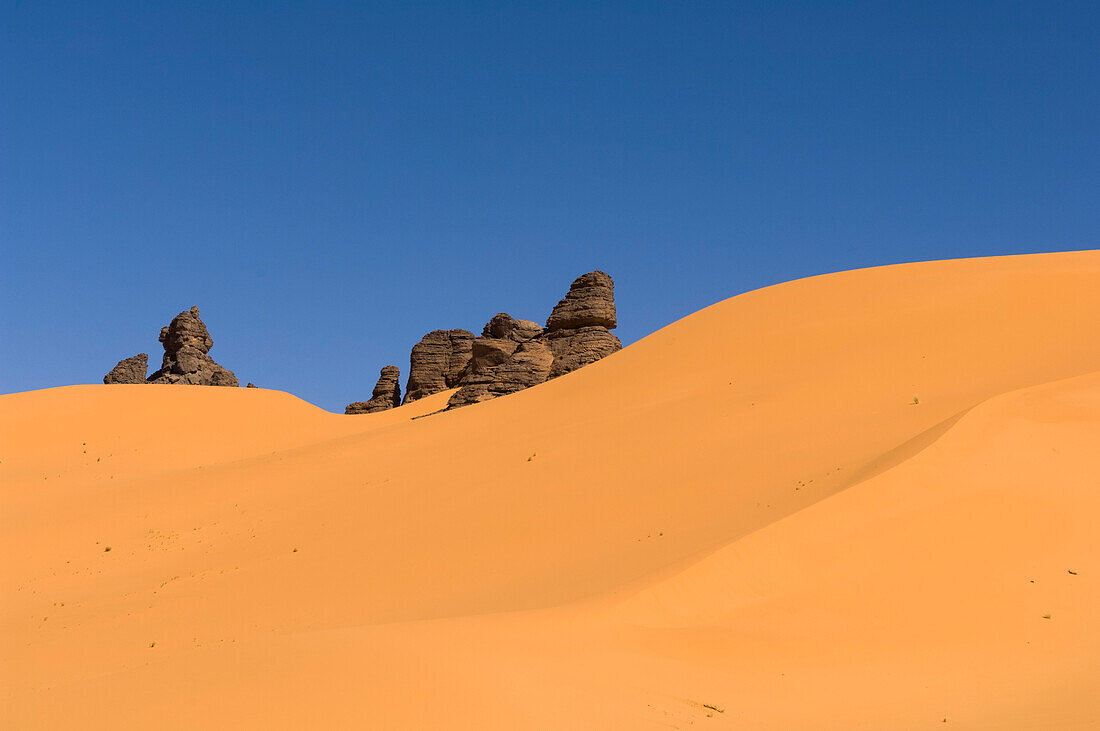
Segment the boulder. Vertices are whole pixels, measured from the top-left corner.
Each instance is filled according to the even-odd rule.
[[[364,402],[354,402],[346,407],[345,414],[360,414],[371,413],[391,409],[401,404],[401,395],[399,382],[400,376],[399,367],[392,365],[387,365],[381,369],[379,378],[374,388],[371,400]]]
[[[142,353],[119,361],[116,365],[103,379],[103,384],[138,384],[145,383],[148,369],[148,354]]]
[[[410,357],[410,371],[403,403],[409,403],[438,392],[459,386],[468,372],[471,358],[473,335],[470,331],[459,329],[433,331],[427,334],[413,347]]]
[[[529,320],[515,319],[506,313],[498,313],[484,326],[481,337],[475,338],[472,342],[470,367],[462,382],[467,383],[473,375],[486,373],[490,368],[502,364],[511,357],[520,343],[527,341],[541,334],[543,329],[536,323]]]
[[[173,319],[169,326],[161,329],[160,340],[165,350],[161,369],[150,376],[147,382],[159,384],[177,384],[223,386],[236,387],[240,385],[234,374],[217,363],[207,354],[212,347],[213,341],[204,323],[200,318],[198,308],[193,306],[189,311],[182,312]]]
[[[191,348],[205,354],[213,347],[213,341],[204,323],[200,318],[198,306],[192,306],[189,311],[182,312],[173,319],[170,325],[161,329],[159,339],[167,354],[175,354],[183,348]]]
[[[613,330],[617,325],[614,298],[614,280],[607,274],[598,270],[579,276],[571,285],[567,294],[554,308],[547,321],[547,329],[551,331],[562,329],[575,329],[588,326],[601,326]]]
[[[482,333],[482,337],[501,339],[510,339],[517,343],[532,339],[540,334],[543,329],[536,323],[530,320],[512,318],[508,313],[501,312],[494,315],[484,327]]]

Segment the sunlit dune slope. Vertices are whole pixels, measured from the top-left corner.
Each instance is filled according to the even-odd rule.
[[[1100,252],[920,263],[827,275],[747,293],[698,312],[590,367],[510,397],[414,420],[446,403],[446,393],[390,412],[356,417],[328,414],[286,394],[260,390],[165,386],[70,387],[0,397],[1,727],[20,728],[218,727],[237,728],[867,728],[1090,728],[1100,724],[1100,632],[1091,620],[1100,595],[1100,549],[1094,531],[1100,510]]]

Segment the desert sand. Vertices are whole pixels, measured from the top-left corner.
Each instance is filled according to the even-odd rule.
[[[596,364],[524,392],[467,408],[414,420],[444,405],[450,391],[388,412],[361,416],[334,415],[277,391],[183,386],[75,386],[0,396],[0,727],[7,729],[302,729],[308,728],[451,729],[1080,729],[1100,726],[1100,251],[907,264],[813,277],[739,295],[678,321]]]

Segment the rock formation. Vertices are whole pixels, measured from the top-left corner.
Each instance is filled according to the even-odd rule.
[[[526,342],[519,344],[507,360],[469,375],[460,389],[448,401],[447,409],[453,409],[516,392],[543,382],[548,378],[553,362],[553,355],[546,343],[540,338],[535,338]]]
[[[468,371],[471,358],[473,335],[470,331],[459,329],[433,331],[427,334],[413,347],[410,358],[410,371],[403,403],[409,403],[438,392],[459,386]]]
[[[621,349],[621,342],[609,330],[617,325],[612,278],[604,272],[595,271],[576,278],[567,294],[552,311],[545,331],[532,321],[512,319],[507,313],[498,313],[484,328],[482,336],[472,341],[471,362],[460,388],[449,400],[447,408],[454,409],[518,391],[581,368]]]
[[[148,366],[148,354],[142,353],[122,360],[103,378],[103,384],[138,384],[145,383]]]
[[[541,334],[543,329],[536,323],[529,320],[515,319],[506,313],[498,313],[484,326],[481,337],[473,339],[471,353],[471,365],[464,383],[474,374],[483,373],[490,368],[506,361],[515,351],[519,345]]]
[[[371,400],[364,402],[355,402],[348,405],[345,410],[345,414],[364,414],[387,410],[401,405],[401,394],[399,382],[400,374],[399,367],[392,365],[387,365],[381,369],[379,378],[374,388]]]
[[[228,386],[236,387],[240,384],[234,374],[217,363],[207,354],[213,345],[213,341],[200,317],[198,308],[193,306],[189,311],[182,312],[173,319],[169,326],[162,328],[159,339],[165,350],[161,369],[150,376],[147,382],[159,384],[178,384]]]
[[[614,300],[614,282],[608,274],[597,270],[578,277],[571,285],[568,293],[554,308],[547,322],[547,339],[554,355],[554,361],[549,378],[558,377],[601,359],[621,349],[623,344],[609,331],[617,326],[616,310]]]
[[[502,312],[495,315],[483,328],[482,337],[501,339],[508,339],[518,342],[524,342],[542,333],[542,327],[530,320],[514,319],[507,313]]]
[[[545,336],[555,360],[548,376],[549,380],[595,362],[623,348],[621,341],[604,326],[587,326],[576,329],[566,329],[551,331]]]
[[[613,279],[602,271],[592,271],[577,278],[551,312],[544,329],[533,321],[514,318],[504,311],[491,317],[478,338],[465,329],[435,330],[425,335],[412,349],[404,404],[448,389],[457,388],[446,408],[453,409],[522,390],[581,368],[622,349],[621,341],[609,331],[617,326]],[[105,384],[140,383],[240,386],[236,376],[207,355],[214,343],[195,306],[177,316],[159,333],[164,352],[161,368],[146,379],[148,356],[143,353],[121,361],[103,378]],[[348,404],[345,414],[371,413],[394,408],[402,403],[398,367],[384,366],[369,401]]]
[[[556,305],[547,321],[547,330],[577,329],[588,326],[601,326],[608,329],[614,329],[617,325],[613,291],[614,283],[610,275],[598,270],[580,276],[572,283],[566,296]]]
[[[147,378],[148,355],[144,353],[122,360],[104,378],[104,384],[123,383],[188,384],[194,385],[238,386],[239,382],[233,373],[219,365],[207,354],[213,345],[213,341],[205,325],[199,316],[199,309],[194,306],[175,317],[168,326],[161,328],[159,339],[165,351],[160,369]]]

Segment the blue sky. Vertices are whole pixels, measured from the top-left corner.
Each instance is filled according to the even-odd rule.
[[[616,277],[621,338],[628,343],[715,301],[767,284],[831,271],[906,261],[1100,247],[1100,5],[1094,2],[751,2],[65,3],[0,1],[0,393],[100,380],[118,359],[144,350],[159,364],[158,330],[179,311],[198,303],[216,341],[211,355],[245,381],[290,391],[329,410],[368,396],[381,366],[396,363],[407,377],[409,348],[431,328],[478,329],[498,310],[542,321],[574,276],[598,267]]]

